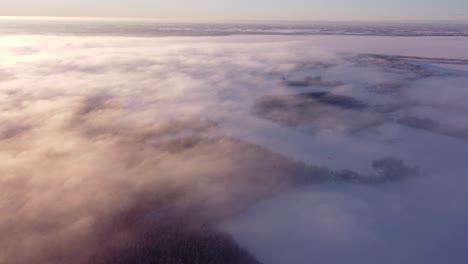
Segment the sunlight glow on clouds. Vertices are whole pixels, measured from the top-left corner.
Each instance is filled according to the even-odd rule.
[[[0,175],[0,249],[0,263],[111,263],[115,256],[126,264],[148,252],[156,257],[187,243],[202,247],[213,237],[242,263],[256,263],[252,258],[269,263],[310,263],[310,259],[341,263],[342,252],[349,253],[366,264],[378,260],[412,260],[439,263],[446,258],[452,263],[466,257],[465,223],[468,219],[466,185],[468,128],[463,121],[467,114],[465,85],[468,80],[467,59],[456,54],[466,54],[466,39],[444,38],[437,39],[411,38],[321,36],[257,36],[144,38],[25,35],[0,37]],[[415,55],[435,58],[396,57],[377,54]],[[239,250],[227,232],[250,253]],[[461,69],[451,69],[444,65],[457,64]],[[440,66],[437,58],[446,58]],[[406,231],[397,235],[396,228]]]

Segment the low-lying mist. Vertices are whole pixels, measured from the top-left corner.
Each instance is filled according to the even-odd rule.
[[[0,263],[233,263],[340,263],[344,258],[333,258],[332,250],[347,252],[364,263],[394,254],[404,256],[403,247],[384,250],[381,241],[399,242],[414,237],[416,254],[410,255],[413,264],[426,257],[419,254],[439,255],[434,250],[442,241],[450,246],[462,248],[468,244],[466,236],[460,235],[450,240],[456,228],[461,235],[467,231],[461,221],[468,219],[464,192],[468,130],[465,122],[468,70],[447,68],[424,59],[367,54],[343,53],[318,43],[311,45],[307,37],[270,41],[271,37],[161,38],[42,36],[0,36],[0,238]],[[464,252],[442,247],[440,256],[453,252],[452,261],[466,256]],[[399,224],[409,236],[390,236]],[[417,249],[421,237],[425,239],[424,250]],[[433,220],[433,225],[416,223]],[[426,234],[431,229],[436,235]]]

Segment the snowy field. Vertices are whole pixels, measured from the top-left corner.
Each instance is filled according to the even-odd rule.
[[[345,32],[310,32],[311,28],[288,27],[295,34],[284,34],[288,26],[249,28],[246,36],[239,33],[218,34],[220,28],[193,32],[199,26],[183,27],[193,34],[180,33],[180,26],[163,37],[129,33],[134,26],[100,36],[93,25],[74,23],[73,34],[57,25],[31,29],[20,23],[12,24],[1,20],[0,52],[0,263],[145,263],[144,256],[158,263],[180,263],[172,259],[183,253],[187,259],[201,258],[202,263],[246,263],[280,264],[335,263],[464,264],[468,259],[468,43],[466,26],[457,25],[444,30],[438,25],[376,26],[363,33],[359,24]],[[197,253],[183,251],[192,246]]]

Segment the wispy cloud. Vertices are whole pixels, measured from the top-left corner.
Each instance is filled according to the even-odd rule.
[[[155,259],[168,252],[178,252],[180,245],[190,245],[202,250],[208,245],[218,247],[240,263],[257,263],[251,255],[218,228],[221,223],[244,211],[262,199],[308,184],[348,183],[352,186],[365,186],[366,201],[378,201],[379,191],[376,185],[392,181],[411,186],[409,179],[424,179],[424,167],[419,171],[416,166],[443,163],[449,156],[450,172],[455,174],[458,158],[466,165],[463,149],[455,156],[438,146],[436,151],[425,151],[423,141],[431,142],[443,139],[463,148],[461,133],[467,112],[465,85],[466,79],[460,71],[439,72],[430,67],[396,58],[369,55],[344,57],[329,49],[330,43],[350,47],[349,42],[327,38],[328,44],[314,43],[312,38],[253,37],[199,38],[150,38],[51,36],[30,35],[0,38],[0,106],[0,249],[0,263],[108,263],[118,255],[123,263],[131,263],[150,252]],[[366,212],[369,219],[385,222],[382,230],[372,225],[372,234],[385,240],[388,228],[394,227],[391,219],[379,219],[378,215],[389,216],[396,212],[411,234],[414,222],[426,220],[425,215],[403,210],[407,204],[395,198],[378,205],[357,205],[340,194],[319,195],[316,200],[331,204],[296,204],[298,211],[309,212],[310,205],[319,210],[312,223],[321,236],[308,235],[314,245],[321,245],[321,240],[353,239],[368,227],[354,222],[356,212]],[[439,181],[428,182],[415,192],[413,209],[431,207],[439,201],[421,199],[419,191],[427,195],[443,193],[439,198],[449,220],[456,214],[462,220],[467,219],[466,207],[457,205],[458,200],[467,201],[465,192],[454,192],[463,180],[448,181],[446,176]],[[427,135],[401,139],[409,128],[397,126],[395,121],[403,119],[408,126],[426,130]],[[460,129],[446,138],[444,130],[433,130],[429,118],[441,120],[440,127]],[[280,206],[277,213],[287,215],[287,207]],[[205,262],[225,263],[221,258]],[[448,192],[440,191],[439,186],[446,186]],[[381,204],[389,211],[379,211]],[[284,226],[278,233],[287,234]],[[442,242],[452,243],[450,237]]]

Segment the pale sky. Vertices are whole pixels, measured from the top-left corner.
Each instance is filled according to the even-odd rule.
[[[168,19],[201,20],[336,20],[446,20],[468,21],[468,0],[370,0],[233,0],[123,0],[0,0],[0,16],[20,16],[111,17],[126,17]]]

